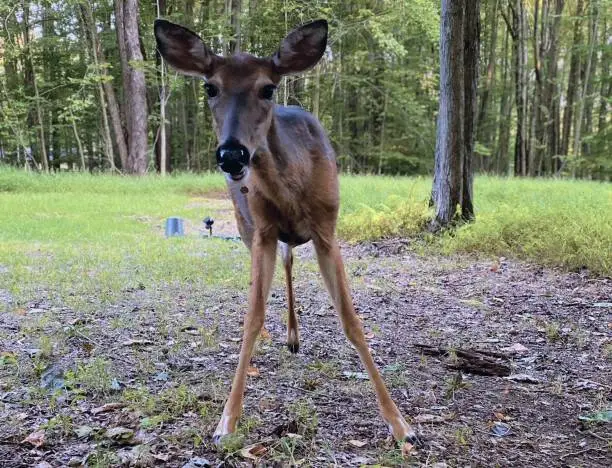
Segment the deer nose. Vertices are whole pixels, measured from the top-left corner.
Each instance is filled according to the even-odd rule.
[[[248,149],[244,146],[238,143],[231,142],[229,143],[225,143],[218,147],[216,153],[217,163],[221,170],[233,176],[240,175],[248,164],[250,158]]]

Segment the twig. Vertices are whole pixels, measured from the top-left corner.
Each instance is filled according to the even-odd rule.
[[[602,452],[607,452],[606,448],[600,447],[590,447],[583,450],[575,452],[570,452],[560,457],[560,461],[568,457],[581,455],[587,453],[591,451]]]

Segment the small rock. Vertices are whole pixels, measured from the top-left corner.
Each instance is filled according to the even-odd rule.
[[[79,426],[74,429],[74,431],[78,438],[85,438],[89,436],[93,431],[93,428],[89,426],[85,425],[81,426]]]
[[[195,458],[190,459],[187,463],[182,466],[182,468],[197,468],[208,467],[212,466],[210,462],[207,459],[199,457],[195,457]]]
[[[41,461],[43,462],[39,462],[36,466],[35,464],[35,468],[52,468],[52,465],[49,463],[45,461]]]
[[[441,416],[437,415],[429,414],[420,414],[411,419],[416,423],[441,423],[445,422],[445,418]]]
[[[509,425],[502,422],[495,422],[491,428],[490,431],[491,435],[495,436],[496,437],[505,437],[512,434],[512,431]]]
[[[134,432],[130,429],[123,427],[113,427],[115,428],[108,429],[105,434],[106,437],[120,443],[123,442],[123,443],[127,442],[134,437]]]
[[[57,365],[51,365],[42,373],[40,381],[40,386],[47,389],[54,390],[58,390],[65,387],[64,373],[63,369]]]
[[[68,466],[73,467],[81,466],[82,464],[82,459],[78,457],[71,457],[68,462]]]

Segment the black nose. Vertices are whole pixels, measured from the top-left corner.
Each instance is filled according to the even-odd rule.
[[[249,152],[247,148],[240,144],[235,142],[228,142],[219,146],[216,153],[217,163],[221,169],[223,171],[232,175],[237,175],[241,173],[244,168],[249,164]]]

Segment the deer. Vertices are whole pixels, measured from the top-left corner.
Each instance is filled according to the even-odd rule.
[[[293,248],[312,241],[324,283],[340,319],[344,333],[357,352],[374,386],[380,413],[395,440],[402,444],[421,445],[420,439],[402,415],[392,398],[370,353],[361,322],[355,311],[336,233],[339,204],[339,185],[335,151],[319,120],[301,107],[275,104],[274,94],[283,76],[307,71],[319,62],[327,49],[328,25],[327,20],[317,20],[303,25],[289,32],[274,55],[262,58],[241,52],[226,57],[215,54],[197,34],[186,28],[159,18],[153,24],[157,49],[166,62],[179,73],[203,79],[217,139],[216,161],[226,180],[240,236],[251,255],[251,279],[239,358],[229,395],[212,439],[219,445],[225,436],[234,432],[242,410],[247,373],[256,341],[263,328],[266,304],[272,281],[279,245],[285,272],[288,311],[287,346],[292,353],[298,352],[300,343],[292,280]]]

